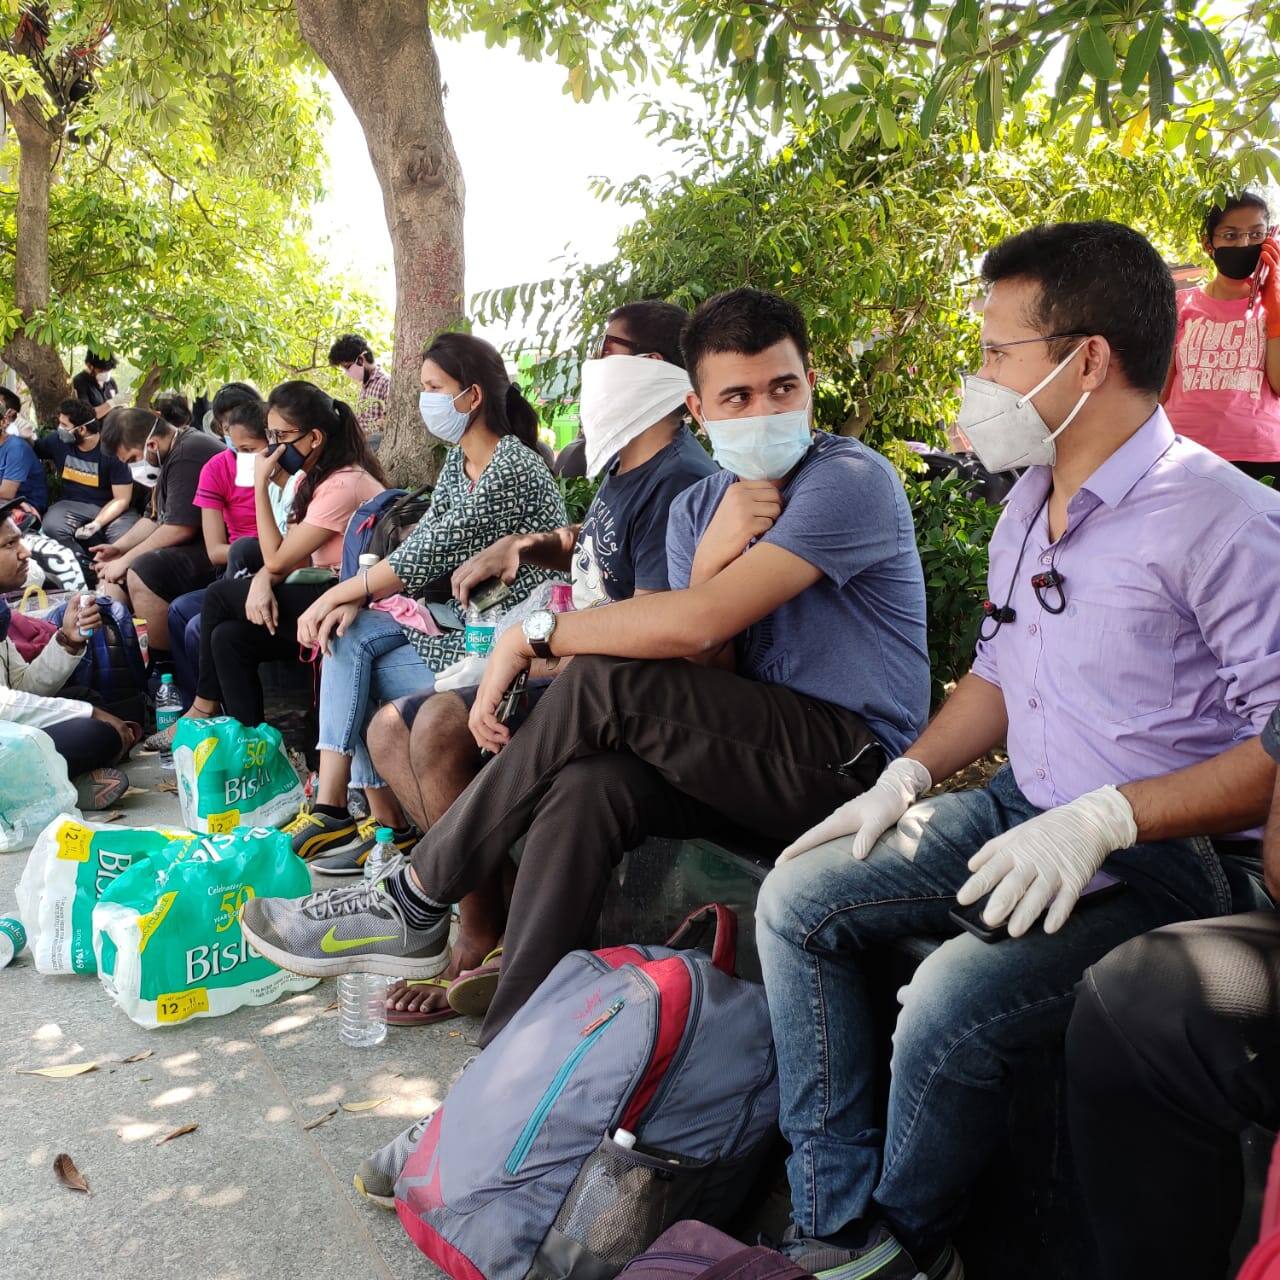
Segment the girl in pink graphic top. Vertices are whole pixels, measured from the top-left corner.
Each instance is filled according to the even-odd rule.
[[[1280,477],[1280,248],[1268,231],[1271,215],[1263,198],[1247,191],[1208,212],[1203,246],[1213,259],[1216,272],[1209,284],[1179,294],[1179,320],[1173,361],[1162,400],[1177,433],[1195,440],[1254,477]],[[1266,275],[1250,313],[1250,299],[1258,271]]]

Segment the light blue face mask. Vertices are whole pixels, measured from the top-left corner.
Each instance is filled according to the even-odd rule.
[[[743,480],[776,480],[786,476],[805,454],[812,442],[812,431],[809,420],[809,400],[802,408],[775,414],[712,421],[704,420],[703,426],[712,445],[713,459],[725,470]]]
[[[420,414],[425,425],[432,434],[449,445],[454,446],[460,442],[472,419],[472,413],[458,410],[453,402],[469,388],[451,397],[447,393],[422,391],[419,398]]]

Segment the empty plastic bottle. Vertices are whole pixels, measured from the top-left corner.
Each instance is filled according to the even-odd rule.
[[[163,731],[177,721],[181,717],[183,709],[179,692],[174,685],[172,674],[166,673],[161,678],[161,684],[156,696],[156,722],[157,732]],[[175,771],[171,744],[160,750],[160,764],[163,771],[168,772]]]
[[[341,975],[338,982],[339,1028],[341,1042],[352,1047],[371,1047],[381,1044],[387,1036],[386,999],[389,979],[382,975],[353,973]],[[393,854],[394,833],[388,828],[379,828],[375,835],[375,844],[365,863],[365,878],[368,882],[379,877]]]

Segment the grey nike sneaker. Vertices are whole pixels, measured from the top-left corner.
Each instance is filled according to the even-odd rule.
[[[404,1130],[391,1141],[361,1162],[353,1179],[355,1188],[362,1196],[381,1207],[394,1210],[395,1206],[394,1188],[395,1183],[409,1156],[418,1143],[431,1117],[428,1115]]]
[[[285,970],[305,976],[321,978],[360,972],[410,979],[435,977],[448,965],[450,920],[448,911],[425,932],[412,927],[383,885],[387,877],[406,865],[403,858],[395,858],[378,879],[318,892],[303,898],[253,898],[243,907],[242,933],[262,955]]]
[[[877,1227],[864,1247],[853,1249],[833,1244],[827,1241],[800,1237],[792,1227],[784,1238],[782,1250],[791,1262],[811,1273],[820,1280],[964,1280],[964,1268],[959,1256],[950,1244],[944,1245],[935,1257],[917,1262],[900,1242],[885,1228]]]

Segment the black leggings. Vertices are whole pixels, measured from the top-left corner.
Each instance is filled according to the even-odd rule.
[[[57,750],[66,762],[69,777],[74,779],[95,769],[111,765],[121,754],[122,746],[119,734],[111,725],[100,720],[86,717],[72,719],[41,727],[53,741]]]
[[[274,590],[278,608],[278,623],[274,637],[266,628],[245,620],[245,607],[253,578],[222,578],[207,589],[202,609],[200,655],[197,693],[200,698],[220,703],[225,713],[247,725],[256,726],[264,719],[263,692],[257,669],[261,663],[276,660],[299,660],[296,632],[298,618],[327,588],[326,584],[278,584]]]
[[[1230,1244],[1240,1215],[1243,1191],[1240,1133],[1253,1122],[1272,1128],[1280,1121],[1280,912],[1266,911],[1167,926],[1125,943],[1088,970],[1081,984],[1067,1039],[1071,1139],[1080,1182],[1100,1256],[1099,1280],[1129,1280],[1148,1276],[1166,1280],[1226,1280]]]

